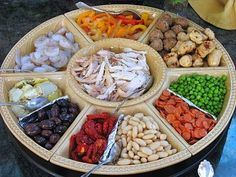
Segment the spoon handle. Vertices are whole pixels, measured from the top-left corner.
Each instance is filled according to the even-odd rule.
[[[106,12],[104,10],[94,7],[88,5],[83,2],[79,1],[81,2],[76,3],[75,5],[79,8],[86,9],[90,9],[100,12]]]
[[[5,103],[7,102],[0,102],[0,106],[6,106],[19,105],[25,105],[23,103],[15,102]]]
[[[107,163],[105,160],[104,162],[102,162],[95,166],[90,170],[84,174],[80,176],[82,177],[86,177],[90,176],[91,173],[98,169],[103,165]]]

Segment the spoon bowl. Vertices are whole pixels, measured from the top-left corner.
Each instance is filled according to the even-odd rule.
[[[137,20],[141,19],[140,15],[136,11],[128,9],[119,11],[105,10],[95,7],[90,6],[88,5],[83,2],[79,2],[75,4],[78,8],[85,9],[89,9],[99,12],[103,13],[102,12],[108,13],[112,15],[132,15],[134,19],[138,19]]]

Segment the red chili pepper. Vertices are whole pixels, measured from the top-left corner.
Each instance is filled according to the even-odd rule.
[[[83,155],[87,152],[88,148],[88,145],[85,143],[82,144],[77,146],[76,151],[78,155],[78,156],[82,156]]]
[[[89,120],[100,119],[106,119],[110,117],[110,114],[106,112],[103,112],[99,114],[91,114],[87,115],[87,119]]]
[[[70,138],[69,149],[69,153],[74,149],[76,144],[75,145],[76,139],[76,135],[72,135]]]

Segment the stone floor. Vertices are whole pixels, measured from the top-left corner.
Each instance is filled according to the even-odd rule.
[[[9,51],[18,40],[24,36],[27,32],[41,23],[53,17],[75,9],[75,1],[71,0],[34,0],[0,0],[0,61],[2,62]],[[7,129],[1,118],[0,120],[0,137],[1,141],[0,146],[0,177],[48,177],[48,175],[27,161],[19,152],[6,130]],[[231,177],[235,176],[236,152],[235,147],[236,117],[235,113],[228,133],[228,134],[222,157],[219,159],[220,163],[216,169],[216,177],[224,176]],[[235,55],[236,57],[236,31],[227,31],[216,28],[200,19],[197,14],[193,11],[191,7],[189,7],[182,11],[181,14],[202,26],[212,28],[215,32],[218,39],[224,46],[236,63]],[[154,1],[146,0],[142,4],[159,8],[163,8],[163,0],[158,0]],[[105,4],[109,1],[106,0],[89,0],[88,3],[94,5]],[[117,2],[111,0],[110,3]],[[136,2],[141,3],[139,0]]]

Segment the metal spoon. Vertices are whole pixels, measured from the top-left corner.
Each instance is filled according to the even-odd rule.
[[[123,119],[124,118],[124,114],[122,114],[118,117],[118,121],[117,121],[108,138],[108,144],[106,149],[103,154],[103,155],[100,159],[99,163],[90,170],[81,176],[82,177],[87,177],[93,172],[99,168],[103,165],[109,163],[114,162],[118,159],[121,152],[121,146],[120,142],[115,142],[115,138],[118,127],[118,126]]]
[[[38,98],[34,98],[27,102],[26,103],[22,102],[10,102],[8,103],[4,102],[0,102],[0,106],[5,106],[20,105],[31,111],[35,110],[39,108],[48,103],[49,103],[49,100],[47,98],[41,97],[36,97]]]
[[[119,11],[105,10],[95,7],[90,6],[86,4],[83,2],[79,2],[75,4],[78,8],[86,9],[90,9],[98,12],[103,12],[108,13],[112,15],[121,15],[119,14],[126,15],[133,15],[133,18],[136,19],[141,19],[140,15],[136,11],[128,9]]]

